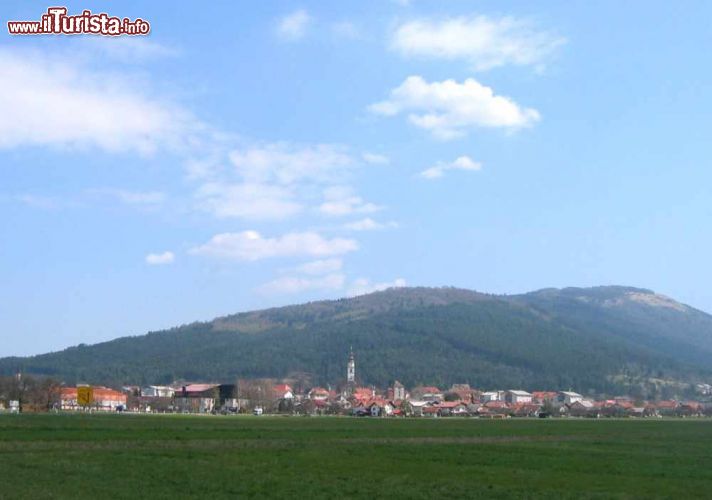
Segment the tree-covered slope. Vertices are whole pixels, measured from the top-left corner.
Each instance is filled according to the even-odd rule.
[[[712,317],[646,290],[617,287],[601,287],[589,289],[544,290],[517,296],[498,296],[451,288],[398,288],[349,299],[326,301],[239,314],[136,337],[128,337],[90,346],[77,346],[59,352],[25,358],[0,359],[0,373],[10,373],[19,368],[27,372],[55,376],[70,382],[83,381],[95,383],[165,383],[175,379],[231,381],[239,377],[287,377],[298,373],[309,375],[314,383],[337,385],[343,381],[347,353],[352,345],[357,357],[357,373],[362,383],[384,385],[397,379],[408,385],[466,382],[479,387],[575,388],[581,391],[614,392],[620,390],[663,391],[665,384],[706,379],[712,372]]]

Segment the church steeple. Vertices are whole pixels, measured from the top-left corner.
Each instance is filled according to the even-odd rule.
[[[355,361],[352,347],[350,351],[347,367],[347,383],[351,385],[355,384]]]

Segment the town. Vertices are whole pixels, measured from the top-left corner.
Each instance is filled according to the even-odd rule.
[[[553,417],[699,417],[712,415],[712,402],[705,398],[701,400],[679,400],[642,401],[625,395],[598,399],[588,398],[572,390],[545,390],[528,392],[520,389],[481,390],[464,383],[444,389],[433,386],[418,386],[408,389],[396,380],[388,389],[357,385],[355,355],[351,352],[347,362],[345,383],[335,389],[331,387],[306,387],[293,381],[266,379],[242,379],[230,384],[177,382],[169,385],[125,386],[116,389],[85,384],[70,387],[45,379],[37,379],[19,374],[0,382],[0,412],[122,412],[145,413],[222,414],[338,415],[362,417],[467,417],[490,418],[530,417],[546,418]],[[696,388],[702,396],[710,396],[710,385],[702,384]]]

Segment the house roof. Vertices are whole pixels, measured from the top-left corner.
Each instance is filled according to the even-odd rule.
[[[442,392],[440,389],[434,386],[421,386],[423,387],[418,387],[415,389],[419,392],[423,393],[427,393],[438,394]]]
[[[218,387],[218,384],[190,384],[183,387],[183,390],[187,393],[197,393],[207,391],[214,388]]]
[[[525,415],[535,413],[540,410],[541,406],[537,404],[527,403],[517,404],[512,406],[512,411],[516,414],[521,415]]]
[[[570,391],[560,391],[560,394],[562,394],[569,397],[582,397],[582,395],[578,393]]]
[[[509,390],[508,393],[518,396],[531,396],[533,395],[528,392],[523,390]]]
[[[450,402],[442,402],[435,406],[442,408],[454,408],[456,407],[465,404],[461,401],[454,401]]]
[[[595,404],[591,401],[587,400],[580,400],[571,404],[571,407],[583,407],[587,409],[595,408]]]
[[[276,392],[281,393],[292,392],[292,388],[287,384],[279,384],[274,386],[273,390]]]
[[[487,408],[504,408],[508,407],[507,403],[506,403],[502,401],[490,401],[486,403],[483,406]]]
[[[101,386],[92,387],[94,400],[105,399],[110,399],[126,401],[127,397],[125,393]],[[78,395],[78,387],[63,387],[60,391],[60,397],[67,399],[76,399]]]
[[[669,401],[659,401],[656,406],[660,409],[672,409],[677,408],[678,404],[677,401],[671,400]]]
[[[420,407],[426,407],[430,405],[430,402],[426,401],[410,400],[409,402],[411,406],[415,408]]]

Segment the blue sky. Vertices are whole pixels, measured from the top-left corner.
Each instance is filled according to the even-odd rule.
[[[517,293],[545,287],[621,284],[646,287],[712,312],[709,259],[712,173],[709,159],[712,74],[709,59],[712,7],[707,2],[686,2],[683,7],[665,2],[442,2],[412,1],[210,3],[193,10],[188,3],[68,2],[70,14],[84,9],[150,21],[152,33],[142,38],[75,36],[12,37],[4,32],[0,42],[0,355],[32,354],[149,331],[244,310],[359,294],[390,285],[450,285],[497,293]],[[19,0],[1,6],[2,20],[38,20],[49,4]]]

